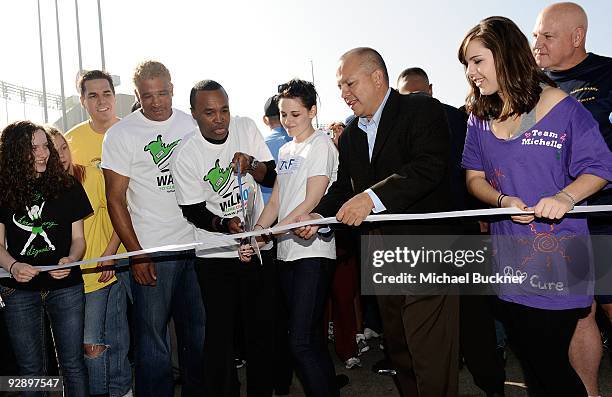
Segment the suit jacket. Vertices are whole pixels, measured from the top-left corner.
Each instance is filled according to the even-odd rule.
[[[422,95],[400,95],[396,90],[392,90],[382,112],[371,160],[369,159],[366,133],[358,127],[358,118],[354,119],[344,130],[339,143],[339,165],[337,179],[330,187],[328,192],[313,211],[326,217],[335,215],[339,209],[347,200],[370,187],[386,207],[386,213],[420,213],[451,210],[451,198],[448,167],[450,148],[449,129],[444,109],[437,99]],[[447,221],[387,222],[383,224],[366,225],[367,228],[380,227],[381,234],[433,234],[450,233]]]

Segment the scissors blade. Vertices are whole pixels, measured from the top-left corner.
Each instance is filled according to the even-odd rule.
[[[240,203],[243,220],[244,231],[252,231],[253,227],[249,211],[247,211],[247,204],[244,200],[244,191],[242,183],[242,178],[240,165],[240,161],[237,159],[237,180],[239,187]],[[260,264],[263,264],[259,248],[257,242],[254,237],[246,238],[241,241],[241,244],[250,244],[254,249],[256,253],[259,260]],[[249,188],[249,195],[248,200],[252,195],[253,199],[254,204],[254,187]]]
[[[247,210],[246,212],[249,219],[249,224],[252,231],[254,227],[251,221],[253,220],[255,202],[257,197],[257,191],[256,186],[251,186],[251,189],[249,191],[247,203]],[[260,250],[255,237],[251,237],[251,244],[253,247],[261,265],[263,265],[263,263]]]
[[[246,214],[244,198],[244,193],[242,183],[242,178],[240,170],[241,170],[240,166],[240,162],[241,161],[237,160],[237,181],[239,188],[239,195],[242,217],[243,215],[243,222],[246,222]],[[250,231],[252,230],[248,230],[245,228],[246,231]]]

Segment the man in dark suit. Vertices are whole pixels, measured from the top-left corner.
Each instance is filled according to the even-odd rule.
[[[449,142],[448,124],[441,104],[431,97],[418,95],[404,96],[389,88],[389,79],[384,61],[378,52],[370,48],[355,48],[344,54],[340,59],[336,76],[342,97],[356,117],[345,129],[339,143],[340,160],[337,179],[312,213],[299,218],[304,220],[335,215],[340,222],[352,226],[359,226],[370,213],[419,213],[443,211],[450,209],[450,189],[448,172]],[[399,387],[403,396],[456,396],[458,369],[458,296],[442,295],[378,295],[378,299],[383,321],[387,350],[397,371]],[[363,233],[372,236],[403,235],[448,234],[449,230],[445,222],[417,221],[365,225]],[[309,238],[319,230],[315,225],[295,230],[302,238]]]

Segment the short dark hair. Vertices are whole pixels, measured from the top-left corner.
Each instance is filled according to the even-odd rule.
[[[412,67],[406,69],[402,71],[398,77],[398,81],[404,78],[406,78],[412,76],[416,76],[420,77],[424,80],[426,84],[429,84],[429,81],[427,73],[422,68],[418,67]]]
[[[195,99],[197,92],[204,91],[215,91],[220,89],[225,91],[223,87],[217,82],[213,80],[208,79],[206,80],[202,80],[196,83],[193,87],[190,92],[190,106],[193,110],[195,103]]]
[[[526,37],[512,20],[499,16],[493,16],[484,19],[467,33],[458,50],[458,60],[467,68],[468,61],[466,55],[468,45],[474,40],[479,40],[484,46],[492,52],[495,65],[495,70],[499,89],[507,99],[505,103],[497,93],[490,95],[482,95],[475,83],[468,78],[470,91],[466,99],[466,109],[482,120],[490,118],[504,120],[512,116],[528,112],[533,109],[539,100],[542,90],[541,83],[554,87],[558,86],[537,66]]]
[[[342,55],[340,59],[344,59],[351,55],[358,55],[361,59],[360,66],[365,67],[368,71],[372,72],[377,69],[380,69],[383,73],[384,78],[387,83],[389,83],[389,77],[386,65],[382,57],[379,52],[371,48],[367,47],[358,47],[348,51]]]
[[[80,90],[80,95],[85,95],[85,82],[92,80],[100,79],[104,79],[108,81],[111,90],[115,95],[115,90],[111,74],[101,70],[91,70],[89,71],[85,71],[80,77],[78,81],[78,86]]]
[[[298,79],[293,79],[288,82],[278,86],[278,91],[277,100],[284,98],[299,98],[304,106],[309,110],[317,104],[317,92],[312,82]]]
[[[278,101],[277,95],[274,95],[267,99],[265,103],[264,108],[264,116],[271,118],[278,118],[279,116]]]

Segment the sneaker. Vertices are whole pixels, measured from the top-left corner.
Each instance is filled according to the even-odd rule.
[[[358,349],[358,354],[359,356],[368,351],[369,351],[370,347],[366,341],[364,334],[356,334],[356,341]]]
[[[393,376],[397,374],[397,373],[390,361],[390,360],[386,359],[382,359],[374,364],[372,367],[372,371],[377,374],[380,375],[389,376]]]
[[[345,361],[345,368],[347,369],[351,369],[357,367],[362,367],[360,359],[355,357],[352,357]]]
[[[364,330],[363,335],[365,336],[366,340],[369,340],[373,338],[379,338],[380,336],[380,334],[375,331],[371,329],[366,327]]]
[[[234,361],[236,369],[240,369],[241,368],[246,364],[246,360],[238,358],[235,358]]]

